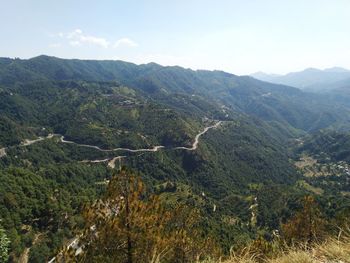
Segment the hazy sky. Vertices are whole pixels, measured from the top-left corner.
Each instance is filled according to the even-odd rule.
[[[28,58],[42,54],[68,58],[107,59],[119,59],[138,63],[156,62],[163,65],[178,65],[195,69],[218,69],[237,74],[247,74],[257,71],[280,73],[300,70],[307,67],[325,68],[335,66],[350,68],[350,0],[172,0],[79,0],[0,0],[1,5],[0,26],[0,56]]]

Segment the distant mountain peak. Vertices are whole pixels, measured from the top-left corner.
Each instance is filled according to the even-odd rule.
[[[262,71],[258,71],[249,75],[252,76],[260,76],[258,75],[263,76],[281,76],[280,74],[268,73]]]
[[[346,68],[336,67],[328,68],[323,70],[311,67],[303,70],[302,71],[292,72],[282,75],[267,74],[263,72],[257,72],[250,75],[255,78],[263,81],[267,81],[273,83],[286,85],[308,90],[319,91],[329,90],[339,88],[339,85],[344,85],[344,81],[349,84],[350,80],[350,70],[344,69]]]
[[[340,67],[330,67],[332,68],[328,68],[323,71],[328,72],[343,73],[349,73],[350,71],[350,70]]]
[[[316,68],[310,67],[305,69],[301,72],[321,72],[322,70]],[[296,73],[300,73],[298,72],[293,72]]]

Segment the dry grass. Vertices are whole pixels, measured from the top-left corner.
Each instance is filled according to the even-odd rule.
[[[303,251],[290,251],[290,252],[275,259],[269,260],[266,262],[273,263],[314,263],[319,262],[315,260],[309,252]]]
[[[207,261],[204,263],[350,263],[350,231],[347,230],[348,234],[338,239],[330,239],[325,242],[321,244],[315,245],[312,249],[298,248],[300,249],[291,248],[286,251],[280,251],[278,256],[277,254],[275,258],[273,258],[262,260],[256,255],[252,254],[247,248],[242,254],[238,255],[232,254],[229,259],[221,261]]]
[[[335,262],[350,263],[350,237],[347,237],[339,241],[335,239],[332,239],[325,243],[317,247],[316,251],[316,256],[321,259],[326,259],[326,262]]]

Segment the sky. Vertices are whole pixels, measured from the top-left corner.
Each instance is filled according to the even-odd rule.
[[[163,65],[177,65],[194,69],[222,70],[239,75],[244,75],[259,71],[282,74],[310,67],[325,68],[336,66],[350,68],[350,0],[164,0],[0,0],[1,7],[0,26],[0,57],[8,57],[31,58],[42,54],[66,58],[123,60],[139,64],[153,62]]]

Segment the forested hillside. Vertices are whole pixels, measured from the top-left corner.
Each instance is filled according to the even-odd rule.
[[[234,110],[246,112],[267,120],[275,120],[285,122],[296,128],[304,130],[314,130],[337,124],[349,118],[349,110],[345,107],[338,106],[326,96],[302,92],[295,88],[258,81],[250,77],[242,77],[219,71],[195,71],[178,67],[163,67],[153,63],[138,66],[134,64],[120,61],[66,60],[45,56],[40,56],[29,60],[12,59],[2,59],[0,65],[0,84],[11,86],[18,82],[26,82],[46,80],[55,81],[69,80],[102,81],[116,81],[120,84],[143,92],[147,96],[158,98],[170,93],[184,93],[188,95],[198,95],[217,101]]]
[[[147,195],[156,194],[167,205],[182,204],[199,209],[202,217],[201,228],[216,240],[217,245],[224,254],[229,252],[230,246],[241,247],[260,236],[269,239],[273,230],[281,230],[281,224],[291,219],[293,212],[300,209],[302,196],[315,193],[321,182],[305,178],[305,173],[294,164],[305,150],[297,147],[303,137],[320,129],[345,130],[349,127],[350,110],[346,103],[336,105],[337,98],[307,93],[291,87],[266,83],[249,77],[242,77],[219,71],[195,71],[178,67],[165,67],[155,64],[138,65],[120,61],[100,61],[66,60],[45,55],[27,60],[0,58],[0,174],[1,179],[0,200],[0,212],[1,224],[10,239],[10,261],[15,262],[27,253],[31,262],[39,262],[53,256],[83,228],[85,220],[81,213],[82,209],[102,196],[111,175],[123,165],[137,172],[148,188]],[[337,193],[337,186],[333,185],[332,191],[316,197],[320,203],[329,201],[332,206],[324,208],[325,219],[332,220],[337,215],[345,215],[343,207],[338,206],[339,202],[349,203],[348,196]],[[316,152],[326,150],[314,147]]]

